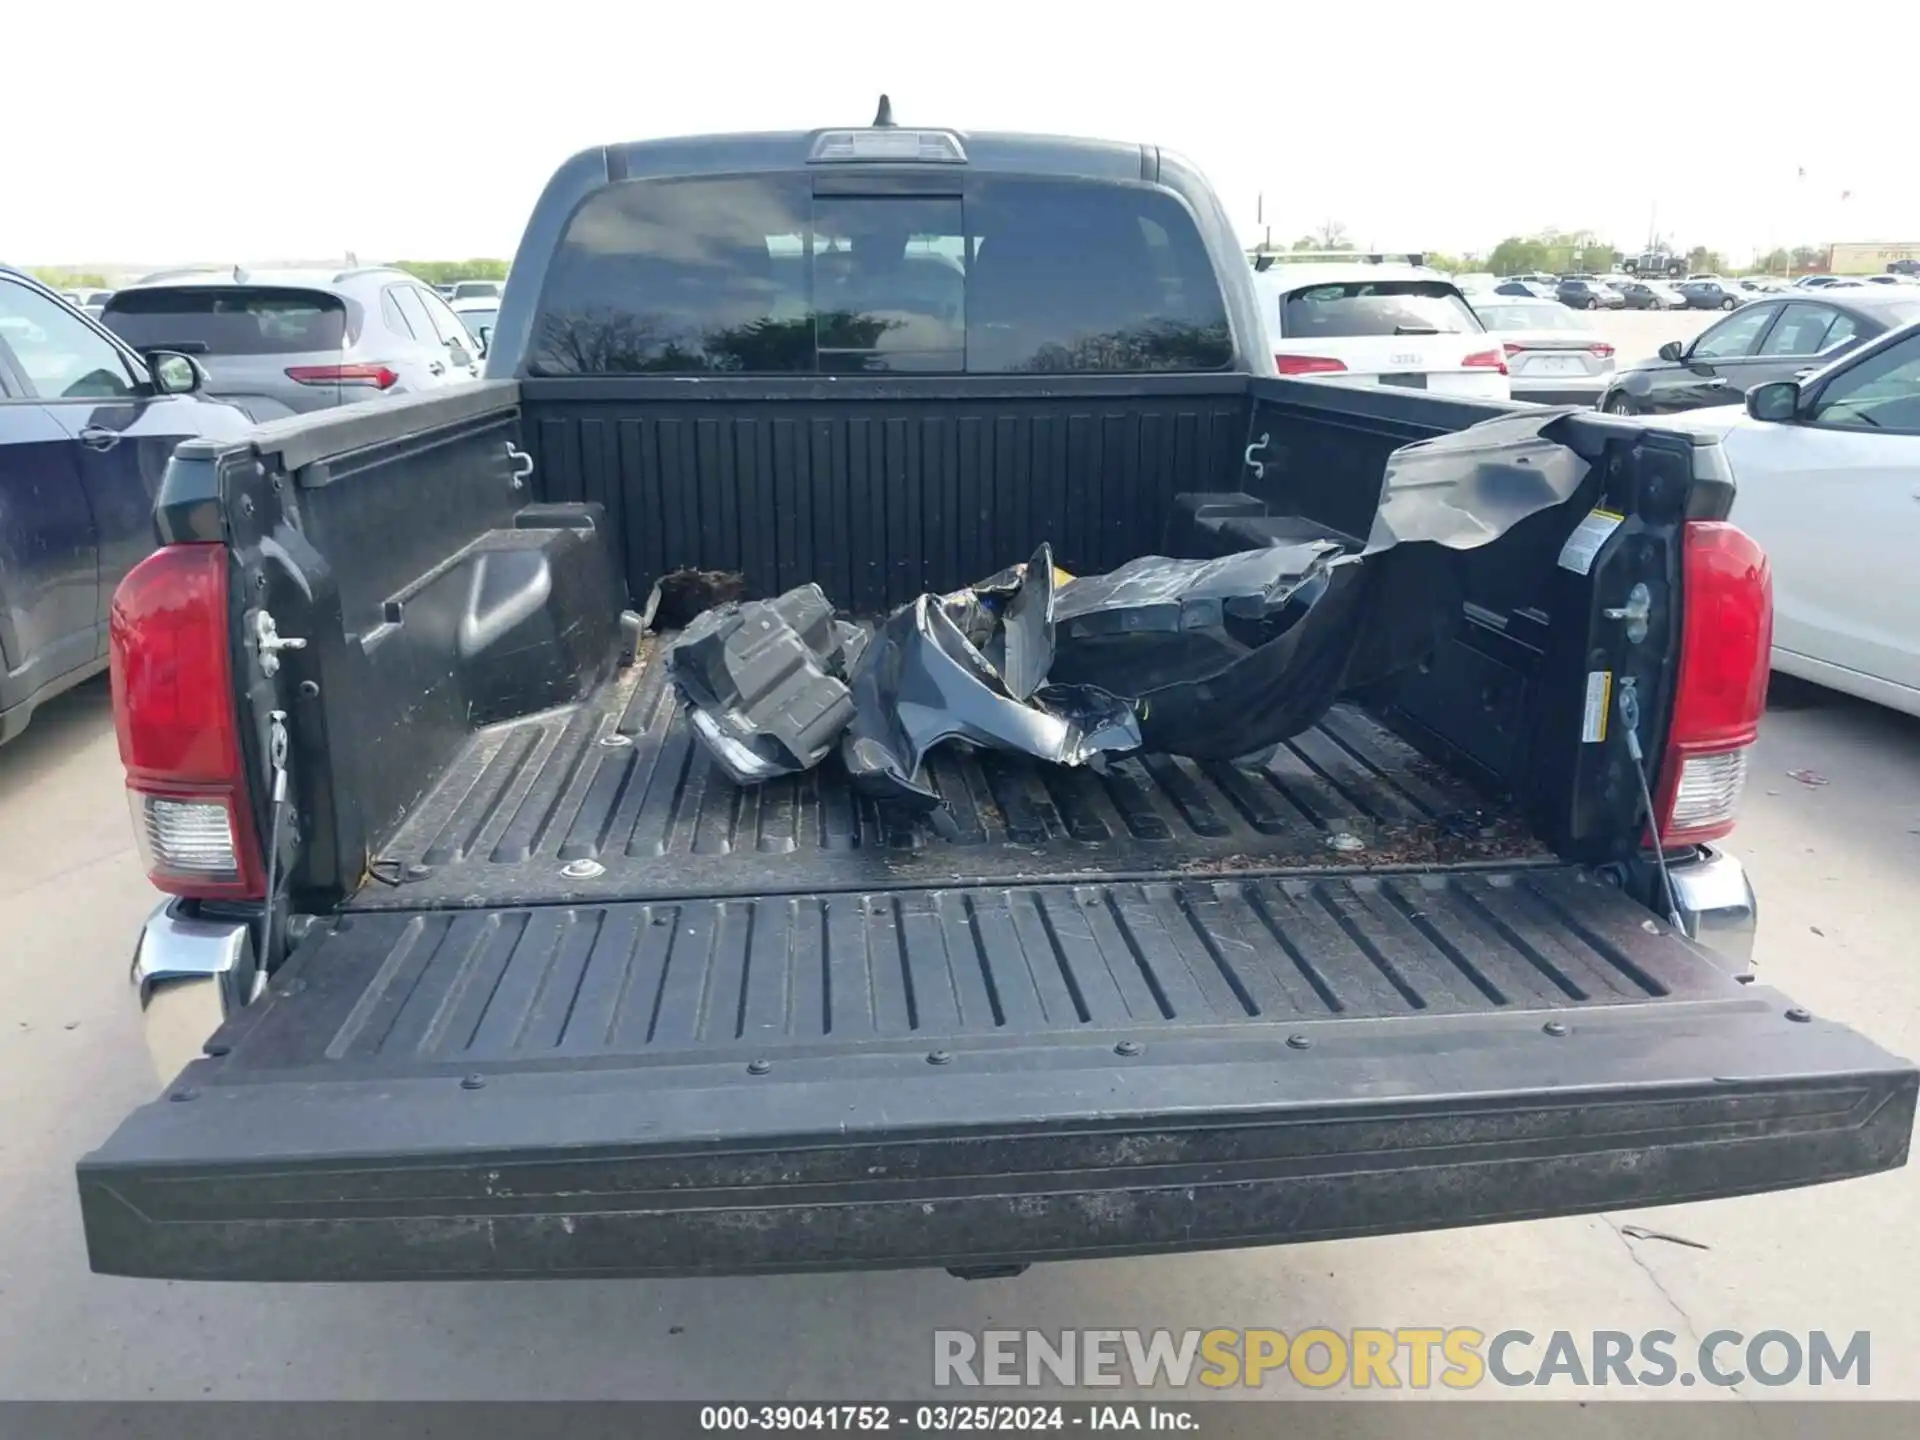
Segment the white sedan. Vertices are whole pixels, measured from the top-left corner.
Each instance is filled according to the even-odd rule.
[[[1469,302],[1489,334],[1500,341],[1509,366],[1511,398],[1547,404],[1597,405],[1615,375],[1615,346],[1601,338],[1588,314],[1555,302],[1487,293],[1470,295]]]
[[[1890,333],[1801,380],[1762,384],[1748,393],[1746,406],[1703,410],[1661,421],[1719,434],[1738,487],[1731,519],[1763,545],[1772,562],[1775,591],[1774,669],[1920,716],[1920,446],[1920,323]]]

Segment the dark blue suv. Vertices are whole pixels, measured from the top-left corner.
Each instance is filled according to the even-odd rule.
[[[119,580],[153,548],[152,499],[177,441],[194,437],[235,438],[252,424],[241,411],[198,395],[202,373],[188,356],[175,352],[136,353],[57,294],[25,274],[0,265],[0,741],[12,738],[26,724],[37,704],[106,668],[108,607]]]

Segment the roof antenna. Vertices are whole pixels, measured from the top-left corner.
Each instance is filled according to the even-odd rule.
[[[889,95],[883,93],[880,97],[877,111],[872,124],[873,128],[895,128]]]

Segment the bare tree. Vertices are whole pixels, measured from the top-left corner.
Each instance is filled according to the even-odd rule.
[[[1311,234],[1319,249],[1332,250],[1348,248],[1352,242],[1349,232],[1343,223],[1335,219],[1329,218]]]

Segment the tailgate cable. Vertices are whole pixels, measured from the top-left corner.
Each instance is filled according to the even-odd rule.
[[[1623,727],[1623,733],[1645,808],[1648,831],[1668,908],[1667,917],[1674,927],[1684,932],[1685,927],[1681,919],[1675,890],[1658,833],[1654,804],[1645,770],[1645,756],[1638,734],[1639,708],[1634,677],[1623,677],[1618,688],[1616,704]]]
[[[270,714],[269,759],[272,775],[265,914],[261,948],[263,982],[267,965],[272,963],[272,943],[276,910],[281,823],[288,792],[287,756],[288,750],[287,713],[281,710],[272,710]]]

